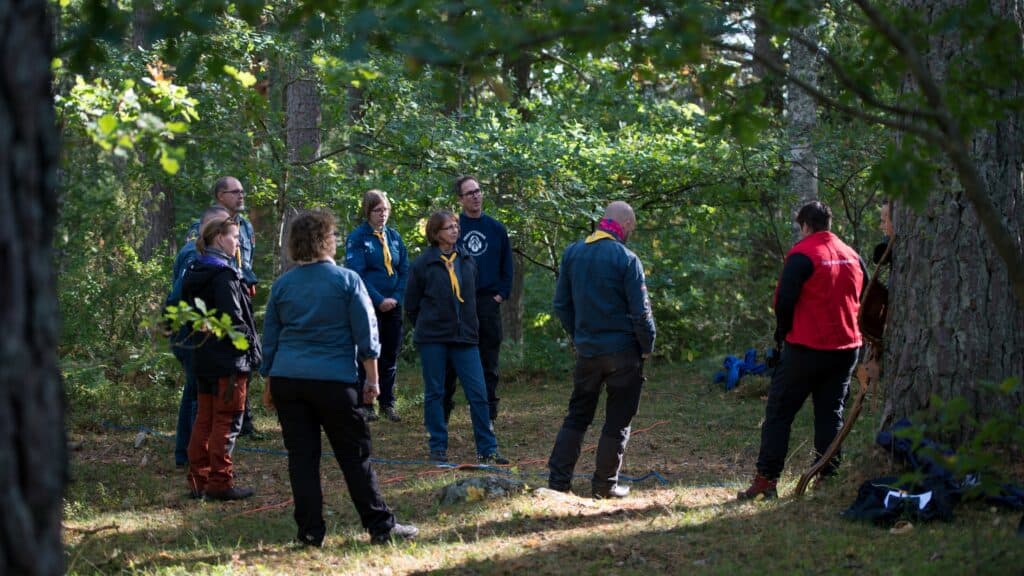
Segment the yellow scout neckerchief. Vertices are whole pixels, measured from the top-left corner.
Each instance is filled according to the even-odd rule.
[[[460,302],[465,302],[461,296],[460,288],[457,276],[456,275],[453,262],[457,255],[457,252],[453,251],[447,259],[443,253],[440,256],[446,267],[448,272],[453,292]]]
[[[392,263],[392,258],[386,238],[386,236],[383,230],[379,231],[375,230],[373,233],[380,241],[382,245],[384,265],[387,271],[389,276],[393,276],[394,274]]]

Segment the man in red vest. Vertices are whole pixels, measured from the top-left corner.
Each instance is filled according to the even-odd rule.
[[[803,235],[787,255],[783,271],[775,292],[776,341],[783,350],[769,390],[757,464],[757,473],[750,487],[738,494],[738,499],[773,498],[777,496],[777,481],[783,469],[788,450],[792,422],[808,396],[812,397],[814,407],[815,449],[819,456],[825,452],[842,426],[844,401],[862,342],[857,320],[861,295],[868,277],[864,263],[858,254],[830,231],[832,212],[824,203],[813,201],[802,207],[795,218]],[[838,452],[821,474],[826,476],[834,473],[840,461]]]

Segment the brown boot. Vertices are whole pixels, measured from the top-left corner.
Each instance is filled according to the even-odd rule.
[[[772,480],[765,477],[758,473],[754,478],[750,486],[745,490],[738,493],[737,500],[769,499],[777,498],[777,480]]]

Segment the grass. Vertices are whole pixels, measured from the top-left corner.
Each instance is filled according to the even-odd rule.
[[[652,365],[622,473],[637,478],[654,470],[670,481],[666,486],[651,478],[635,484],[631,498],[617,502],[531,491],[512,498],[444,507],[437,505],[437,489],[460,477],[483,472],[446,470],[424,465],[376,464],[383,494],[401,521],[415,523],[422,531],[417,542],[374,548],[361,528],[336,464],[325,457],[322,468],[328,536],[324,549],[309,550],[290,543],[295,535],[285,457],[267,452],[283,449],[274,415],[259,413],[257,423],[266,438],[256,441],[241,439],[235,460],[237,482],[258,489],[249,501],[229,503],[189,501],[183,476],[173,465],[173,442],[154,435],[135,448],[136,432],[104,428],[80,413],[72,425],[72,481],[65,499],[66,560],[69,573],[208,574],[567,574],[747,574],[1024,574],[1024,545],[1014,533],[1019,516],[975,504],[960,504],[953,522],[918,525],[903,535],[841,519],[838,514],[851,503],[862,480],[891,472],[888,462],[870,445],[878,409],[871,402],[848,441],[843,472],[836,480],[801,500],[790,497],[800,471],[809,463],[811,426],[809,406],[799,415],[779,501],[736,503],[733,497],[753,475],[766,383],[746,378],[736,392],[726,393],[709,384],[713,364]],[[545,463],[571,391],[571,375],[524,370],[507,378],[501,390],[503,412],[496,427],[502,451],[516,463],[512,471],[533,487],[545,486]],[[416,367],[404,364],[400,370],[400,423],[373,423],[375,458],[420,462],[427,451]],[[469,415],[463,400],[453,415],[449,456],[470,462],[474,453]],[[158,422],[130,422],[173,433],[177,405],[166,402]],[[574,490],[586,495],[593,452],[583,453]],[[121,413],[160,414],[149,405],[121,408]],[[600,410],[587,442],[592,445],[604,414]]]

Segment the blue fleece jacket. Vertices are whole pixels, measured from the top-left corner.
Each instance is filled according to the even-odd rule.
[[[409,266],[406,248],[399,233],[394,229],[385,227],[385,233],[391,255],[393,275],[389,276],[384,263],[383,247],[379,238],[374,235],[373,228],[365,222],[349,234],[346,241],[345,267],[359,274],[375,307],[379,306],[385,298],[392,298],[398,301],[399,305],[403,304]]]
[[[357,360],[379,357],[380,347],[376,317],[363,283],[355,272],[342,268],[329,260],[294,267],[273,283],[266,309],[263,336],[264,360],[260,371],[263,375],[353,383],[357,381]]]
[[[499,293],[504,301],[508,299],[512,288],[514,268],[511,245],[505,226],[490,216],[482,213],[480,218],[472,218],[463,213],[459,215],[460,236],[457,248],[458,252],[473,257],[477,265],[477,280],[476,295],[491,297]]]
[[[591,243],[575,242],[566,249],[563,255],[553,304],[555,313],[565,329],[572,337],[578,353],[586,358],[623,351],[633,346],[643,354],[652,353],[656,330],[648,295],[642,266],[637,256],[619,241],[605,238]]]

